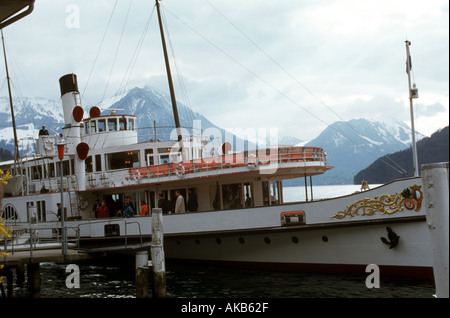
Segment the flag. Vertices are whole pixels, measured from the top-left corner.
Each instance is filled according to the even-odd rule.
[[[411,42],[407,40],[405,41],[407,48],[407,54],[406,69],[406,73],[408,73],[408,64],[409,66],[409,70],[413,69],[412,68],[411,58],[408,47],[411,45]]]
[[[411,57],[412,56],[408,55],[406,63],[406,73],[408,73],[408,62],[409,64],[409,70],[413,69],[412,68]]]

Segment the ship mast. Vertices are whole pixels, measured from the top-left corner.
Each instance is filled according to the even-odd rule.
[[[411,42],[407,40],[405,41],[407,57],[406,66],[406,70],[408,77],[408,85],[410,105],[411,128],[412,132],[412,146],[413,162],[414,176],[417,177],[419,176],[418,165],[418,160],[416,143],[415,136],[414,116],[413,109],[413,98],[418,98],[418,90],[415,83],[411,86],[411,76],[410,74],[412,66],[411,62],[411,58],[409,48]]]
[[[183,156],[182,137],[180,122],[178,112],[173,83],[171,73],[170,66],[165,39],[162,20],[161,17],[159,0],[155,0],[156,4],[157,11],[160,31],[164,55],[166,69],[169,87],[170,92],[173,111],[175,123],[175,127],[176,127],[179,145],[182,156]]]
[[[17,134],[15,122],[14,110],[12,97],[10,79],[7,60],[5,45],[3,33],[3,29],[1,29],[2,44],[4,53],[4,57],[7,80],[10,105],[11,113],[13,130],[14,138],[15,151],[14,152],[14,175],[16,175],[16,164],[18,161],[19,155],[19,151]]]

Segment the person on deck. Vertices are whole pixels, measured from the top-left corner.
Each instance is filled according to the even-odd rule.
[[[109,217],[109,209],[104,200],[102,200],[101,204],[97,209],[97,217],[100,218],[105,218]]]
[[[49,135],[48,130],[46,128],[44,124],[42,127],[43,128],[39,130],[39,136]]]
[[[198,203],[196,194],[194,193],[192,189],[188,189],[188,192],[189,194],[187,203],[186,208],[188,212],[192,212],[197,211],[198,207]]]
[[[176,197],[175,211],[176,215],[178,213],[185,213],[185,204],[184,199],[180,192],[180,191],[177,190],[175,193]]]
[[[125,207],[123,212],[123,216],[126,217],[132,217],[136,214],[135,213],[131,205],[127,200],[125,203]]]
[[[158,194],[158,208],[160,208],[162,209],[162,213],[165,214],[169,212],[170,210],[170,202],[166,199],[162,193]]]
[[[149,215],[149,207],[147,203],[143,200],[141,201],[140,216],[145,216]]]
[[[101,206],[101,204],[99,200],[100,199],[96,199],[94,204],[93,209],[95,217],[95,218],[99,217],[97,215],[97,208]]]

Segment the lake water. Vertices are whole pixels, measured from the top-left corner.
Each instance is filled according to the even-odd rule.
[[[404,279],[385,277],[380,273],[380,288],[367,288],[366,283],[367,274],[348,275],[338,274],[333,275],[260,271],[233,269],[209,266],[202,266],[169,261],[166,265],[167,277],[167,294],[169,298],[265,298],[269,299],[288,298],[432,298],[435,291],[434,282],[411,279]],[[136,296],[134,261],[134,257],[122,257],[101,259],[95,263],[91,261],[79,263],[80,275],[80,288],[74,288],[70,289],[66,287],[66,264],[48,263],[41,263],[41,298],[132,298]],[[359,190],[359,185],[346,185],[342,186],[314,186],[314,199],[324,198],[348,194]],[[304,200],[304,187],[290,187],[284,189],[284,197],[286,201]],[[27,297],[26,289],[16,287],[15,292],[16,297]]]

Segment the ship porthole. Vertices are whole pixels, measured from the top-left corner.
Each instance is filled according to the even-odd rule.
[[[219,245],[222,243],[220,238],[216,238],[216,243]]]
[[[238,240],[240,244],[245,244],[245,239],[243,237],[239,237]]]
[[[269,237],[265,237],[264,240],[264,241],[266,244],[270,244],[271,242],[270,238]]]
[[[322,241],[324,242],[328,242],[328,237],[326,236],[322,236]]]
[[[299,242],[299,238],[296,236],[292,236],[292,238],[291,239],[293,243],[298,244]]]

